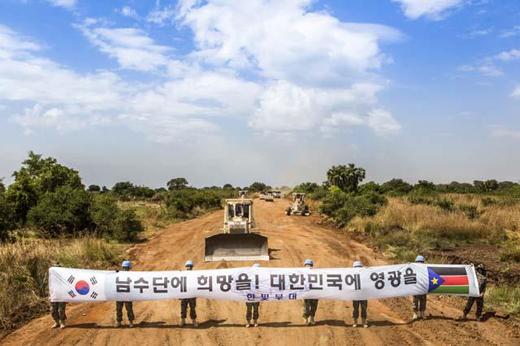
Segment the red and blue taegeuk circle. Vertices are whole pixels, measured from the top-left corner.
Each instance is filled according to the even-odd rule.
[[[90,288],[87,282],[83,280],[81,280],[76,283],[75,288],[79,295],[85,295],[89,293]]]

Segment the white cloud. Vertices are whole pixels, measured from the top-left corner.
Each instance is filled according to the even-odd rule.
[[[202,61],[218,68],[224,67],[239,71],[252,71],[265,80],[265,87],[259,99],[259,105],[249,123],[251,127],[266,134],[278,132],[311,131],[321,127],[323,133],[329,131],[331,122],[341,123],[344,128],[352,125],[344,114],[357,114],[361,117],[367,117],[370,111],[379,108],[375,94],[381,89],[381,78],[374,73],[391,59],[380,50],[379,41],[400,41],[404,36],[398,31],[384,25],[345,23],[324,12],[309,12],[310,0],[294,0],[273,2],[258,0],[243,2],[224,0],[203,2],[187,0],[179,2],[177,20],[192,29],[197,49],[190,56],[196,61]],[[383,132],[373,122],[372,127],[378,134]],[[370,85],[369,90],[363,91],[365,85]],[[363,124],[370,126],[364,119]]]
[[[400,132],[402,127],[391,115],[389,112],[383,109],[376,109],[369,112],[368,122],[368,126],[374,130],[378,135],[382,135],[395,134]]]
[[[520,85],[516,85],[513,91],[510,95],[512,97],[516,98],[520,98]]]
[[[163,8],[161,8],[158,6],[147,15],[146,21],[153,23],[157,25],[162,26],[173,23],[177,12],[175,8],[169,5]]]
[[[61,132],[98,125],[125,126],[142,133],[151,140],[162,142],[183,141],[219,133],[218,119],[229,117],[242,120],[254,130],[264,134],[276,134],[288,137],[295,132],[328,135],[362,126],[370,128],[378,135],[398,134],[401,126],[378,102],[377,95],[387,83],[378,73],[382,66],[392,60],[380,49],[380,41],[400,41],[404,35],[392,28],[375,24],[342,22],[326,12],[310,12],[311,0],[288,0],[273,2],[258,0],[239,2],[229,0],[191,1],[185,0],[180,2],[174,14],[162,9],[163,15],[157,24],[172,20],[191,29],[194,35],[195,50],[184,56],[174,55],[173,47],[159,45],[143,30],[132,28],[114,28],[108,23],[89,18],[76,26],[93,45],[116,61],[121,69],[135,70],[156,76],[155,80],[147,83],[133,83],[121,78],[117,72],[99,71],[89,74],[80,74],[41,56],[38,45],[7,29],[0,31],[0,100],[24,101],[28,106],[26,112],[14,114],[11,119],[25,128],[28,133],[39,128],[51,128]]]
[[[155,71],[159,68],[167,65],[169,61],[168,55],[172,49],[166,46],[156,45],[152,39],[145,34],[142,30],[133,28],[112,28],[101,26],[96,27],[97,21],[93,20],[89,20],[81,24],[76,26],[89,40],[103,52],[116,59],[122,68],[148,72]]]
[[[138,20],[140,19],[140,17],[136,11],[132,8],[128,6],[123,6],[118,12],[122,14],[123,16]]]
[[[509,51],[505,51],[498,54],[493,58],[496,60],[506,61],[519,60],[520,58],[520,50],[514,49],[513,49]]]
[[[66,9],[71,9],[75,7],[76,6],[77,0],[45,0],[50,3],[54,6],[68,8]]]
[[[238,2],[230,0],[219,0],[202,5],[193,1],[181,1],[178,19],[192,29],[198,49],[193,55],[209,63],[216,65],[224,65],[238,69],[256,69],[264,78],[283,79],[293,83],[310,85],[352,82],[355,78],[366,74],[367,70],[379,69],[388,58],[380,50],[378,42],[385,39],[399,40],[402,36],[396,29],[380,25],[343,23],[331,15],[321,12],[307,12],[311,0],[297,0],[270,2],[261,0]]]
[[[401,8],[407,18],[416,19],[424,16],[429,19],[436,20],[440,20],[444,18],[454,10],[463,6],[467,2],[464,0],[391,0],[401,4]]]
[[[504,30],[500,33],[499,37],[502,38],[516,37],[516,36],[520,35],[520,26],[515,26],[510,29],[506,30]]]
[[[520,138],[520,130],[513,130],[509,129],[505,126],[501,125],[494,125],[492,126],[491,127],[491,135],[495,137],[518,138]]]

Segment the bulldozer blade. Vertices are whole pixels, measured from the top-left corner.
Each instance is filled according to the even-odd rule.
[[[268,238],[255,233],[248,233],[244,234],[218,234],[205,239],[205,262],[222,260],[229,261],[248,261],[269,260],[268,247]]]

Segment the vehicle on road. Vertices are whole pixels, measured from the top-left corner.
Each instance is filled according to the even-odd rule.
[[[306,216],[310,215],[310,212],[308,207],[305,203],[305,193],[293,193],[292,196],[292,204],[288,207],[286,209],[286,214],[289,215],[299,215]]]
[[[214,235],[205,239],[205,261],[248,261],[269,260],[268,247],[268,238],[259,234],[255,230],[256,226],[253,215],[253,199],[239,198],[241,199],[227,199],[224,210],[224,222],[221,234]]]

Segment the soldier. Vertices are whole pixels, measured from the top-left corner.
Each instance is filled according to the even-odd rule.
[[[66,313],[66,303],[64,302],[51,302],[51,315],[55,323],[54,324],[51,328],[54,329],[60,327],[60,329],[64,329],[66,326],[65,327]],[[56,262],[53,267],[61,267],[60,262]]]
[[[477,277],[479,285],[480,295],[479,297],[468,297],[468,301],[464,310],[463,313],[462,319],[467,319],[467,316],[470,311],[472,307],[475,300],[477,304],[476,317],[476,321],[481,321],[481,317],[483,309],[484,303],[484,296],[487,284],[486,272],[485,268],[483,264],[479,264],[476,268],[477,273]]]
[[[246,318],[247,322],[246,324],[246,328],[249,328],[251,323],[251,317],[253,317],[253,319],[254,327],[258,327],[259,310],[259,306],[260,302],[246,302]],[[256,263],[252,266],[255,268],[259,268],[260,264]]]
[[[303,316],[305,320],[306,325],[315,325],[315,321],[314,319],[316,312],[318,304],[318,299],[304,299],[303,305],[304,309],[303,312]],[[304,267],[311,269],[313,268],[313,261],[309,259],[307,259],[304,263]]]
[[[123,319],[122,314],[123,306],[125,306],[127,313],[127,317],[129,322],[129,326],[131,329],[134,325],[133,322],[135,318],[133,311],[133,302],[131,301],[117,301],[116,304],[116,327],[121,327],[122,317]],[[131,265],[130,261],[123,261],[122,265],[122,269],[125,271],[129,271],[131,267]]]
[[[425,317],[425,313],[427,302],[427,295],[425,294],[423,295],[415,295],[413,298],[413,320],[422,319],[426,318]],[[423,256],[419,254],[416,258],[416,263],[423,263],[424,265],[425,260]]]
[[[353,303],[353,327],[357,327],[358,323],[359,312],[359,308],[361,305],[361,313],[362,323],[364,328],[368,328],[367,317],[367,300],[358,301],[354,300]],[[355,268],[362,268],[363,266],[361,262],[356,260],[353,264],[354,269]]]
[[[197,320],[196,309],[196,298],[190,298],[188,299],[181,299],[181,321],[180,325],[182,328],[186,324],[185,320],[187,316],[187,311],[189,305],[190,311],[190,317],[192,320],[194,328],[198,326]],[[192,270],[194,266],[194,264],[192,260],[188,260],[185,264],[186,270]]]

